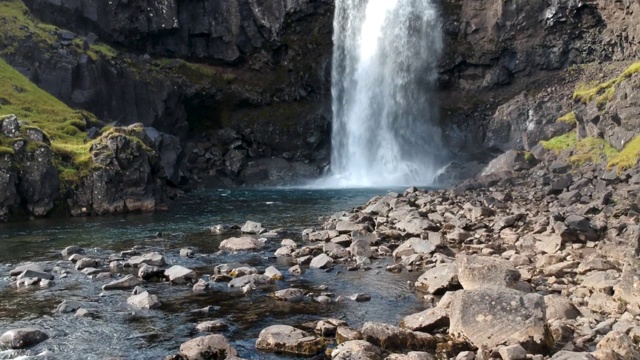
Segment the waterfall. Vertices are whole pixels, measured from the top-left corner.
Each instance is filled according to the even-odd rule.
[[[438,115],[436,103],[432,93],[437,77],[437,65],[442,47],[441,23],[433,0],[336,0],[334,24],[334,47],[332,75],[333,119],[331,174],[321,182],[334,187],[366,187],[404,185],[429,185],[438,171],[443,154],[440,132],[436,122]]]

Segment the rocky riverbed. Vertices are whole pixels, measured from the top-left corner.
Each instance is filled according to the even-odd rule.
[[[154,352],[128,354],[116,336],[108,336],[116,351],[102,354],[102,358],[211,359],[305,357],[344,359],[536,359],[639,359],[640,313],[637,258],[639,237],[637,188],[640,178],[638,168],[621,172],[594,165],[571,167],[563,156],[538,150],[535,157],[502,155],[479,177],[448,190],[425,191],[414,188],[373,198],[367,204],[325,218],[323,225],[300,232],[265,228],[262,224],[249,221],[239,228],[220,225],[207,230],[218,236],[217,252],[202,252],[188,247],[172,248],[171,236],[161,234],[138,242],[132,249],[108,250],[67,247],[58,260],[2,267],[4,289],[1,298],[22,314],[3,314],[17,321],[2,323],[4,347],[20,349],[34,345],[27,353],[38,358],[57,358],[58,351],[74,354],[81,350],[64,347],[69,337],[85,335],[60,330],[58,323],[76,322],[117,324],[109,331],[125,331]],[[23,295],[37,293],[40,302],[17,307]]]

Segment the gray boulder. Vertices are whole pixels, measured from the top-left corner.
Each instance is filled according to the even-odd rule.
[[[285,325],[275,325],[264,329],[260,333],[256,343],[256,348],[259,350],[298,356],[310,356],[315,355],[323,351],[325,344],[324,340],[304,331]]]
[[[460,283],[465,290],[471,290],[491,286],[516,288],[520,277],[520,273],[510,261],[498,258],[473,255],[474,256],[459,256],[456,260],[458,268],[458,279]]]
[[[187,360],[209,360],[213,359],[220,360],[235,360],[238,354],[236,350],[229,343],[223,335],[216,334],[212,335],[204,336],[187,341],[180,346],[180,355]]]
[[[380,348],[366,341],[360,340],[354,340],[341,343],[335,348],[331,354],[331,360],[382,360],[382,352]]]
[[[40,330],[32,328],[22,328],[6,331],[0,338],[0,344],[1,344],[11,349],[24,349],[33,346],[46,340],[49,338],[47,334]]]

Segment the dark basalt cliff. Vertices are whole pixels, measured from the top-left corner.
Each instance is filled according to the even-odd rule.
[[[0,40],[0,55],[35,83],[72,107],[89,110],[105,123],[129,124],[140,123],[149,128],[168,186],[279,184],[317,175],[328,165],[331,127],[330,84],[333,14],[333,0],[174,0],[148,1],[25,0],[30,16],[59,27],[53,38],[43,42],[38,32],[28,28],[27,35],[10,31]],[[440,63],[441,124],[452,156],[460,165],[439,180],[447,182],[474,175],[490,158],[510,149],[529,151],[539,143],[574,128],[555,121],[579,106],[572,95],[579,83],[605,82],[638,56],[639,5],[632,1],[556,1],[438,0],[438,5],[442,14],[445,50]],[[19,25],[19,17],[5,16],[4,23]],[[632,129],[624,139],[638,135]]]

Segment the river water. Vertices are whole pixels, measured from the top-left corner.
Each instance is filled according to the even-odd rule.
[[[207,228],[218,223],[241,224],[247,220],[260,221],[268,229],[283,228],[291,230],[287,237],[301,243],[301,230],[322,224],[319,218],[366,203],[371,197],[399,189],[312,190],[308,189],[233,189],[196,192],[173,204],[170,211],[161,213],[92,218],[49,219],[0,225],[0,333],[11,328],[33,326],[43,329],[51,339],[26,352],[0,351],[0,359],[15,359],[22,355],[34,355],[47,350],[57,359],[160,359],[178,351],[180,343],[199,336],[193,327],[200,321],[222,319],[230,325],[230,329],[224,333],[238,350],[240,356],[249,359],[277,359],[285,357],[257,352],[254,344],[260,331],[267,326],[278,324],[298,325],[328,317],[343,319],[354,329],[366,321],[375,321],[397,324],[402,317],[423,309],[416,294],[406,285],[419,277],[417,273],[392,274],[383,270],[391,259],[374,260],[371,271],[349,272],[339,264],[332,272],[309,269],[296,278],[285,271],[294,264],[285,259],[276,259],[273,255],[280,241],[270,242],[265,252],[231,254],[218,252],[218,246],[223,237],[213,236]],[[225,283],[204,294],[194,294],[189,286],[170,286],[165,283],[145,283],[143,287],[159,297],[163,304],[158,310],[132,312],[125,303],[130,291],[101,292],[101,287],[106,281],[91,280],[86,275],[72,271],[66,279],[56,277],[54,287],[46,289],[16,289],[9,287],[8,273],[16,264],[26,261],[38,261],[49,267],[71,268],[72,264],[62,259],[60,249],[73,244],[83,246],[90,256],[102,257],[138,246],[144,251],[158,251],[164,254],[169,264],[179,264],[195,270],[199,276],[212,273],[213,266],[234,262],[245,263],[260,269],[273,265],[285,274],[285,280],[245,295],[240,291],[227,288]],[[290,287],[300,287],[318,293],[325,287],[336,296],[369,293],[373,300],[365,303],[346,302],[322,305],[309,301],[296,304],[275,301],[268,296],[269,292]],[[93,315],[85,318],[54,314],[54,310],[61,301],[70,299],[79,301]],[[178,257],[179,250],[186,246],[194,247],[197,255],[193,260]],[[205,314],[191,312],[209,305],[220,307],[216,312]]]

